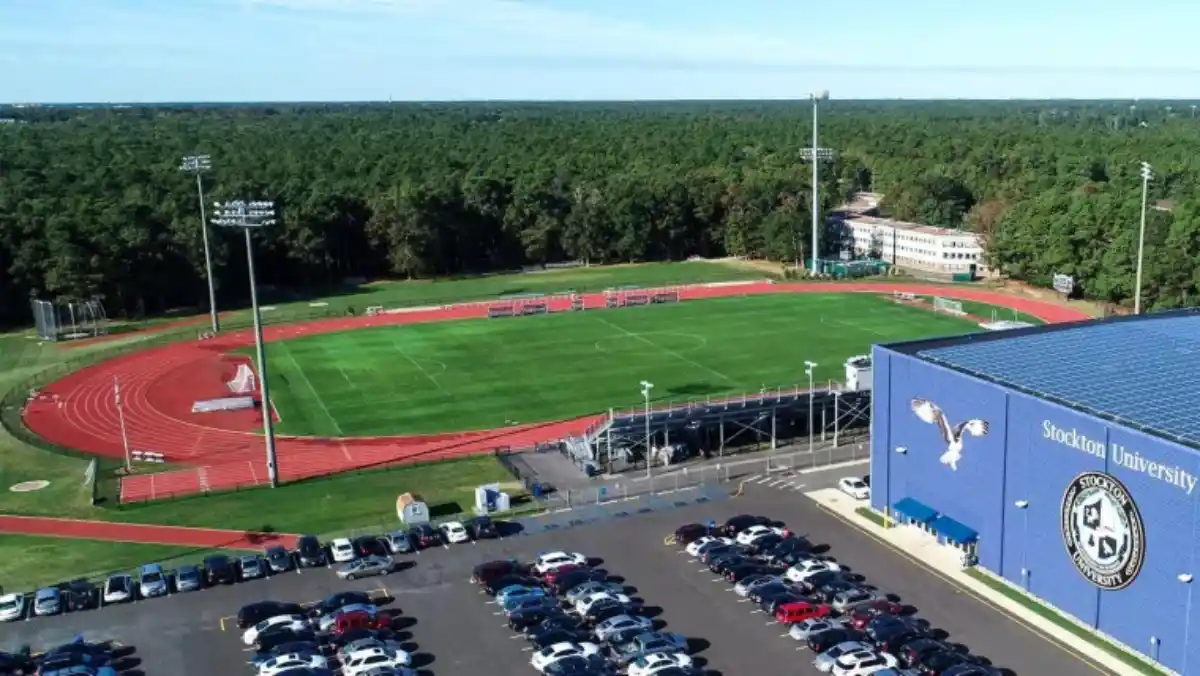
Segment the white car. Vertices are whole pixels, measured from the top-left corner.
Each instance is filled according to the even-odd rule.
[[[694,558],[698,557],[701,553],[701,549],[710,543],[718,543],[722,545],[732,545],[736,543],[733,539],[724,537],[703,536],[687,545],[685,549],[688,555]]]
[[[5,595],[0,598],[0,621],[7,622],[18,620],[23,618],[25,609],[25,598],[23,594],[15,593]]]
[[[347,563],[353,561],[357,556],[354,546],[348,538],[336,538],[330,544],[330,548],[334,561],[338,563]]]
[[[809,578],[819,573],[829,571],[841,571],[840,565],[835,562],[815,559],[808,559],[797,563],[788,569],[785,574],[786,578],[792,582],[803,582]]]
[[[860,641],[848,641],[839,644],[816,656],[813,662],[813,666],[821,673],[829,673],[833,668],[839,658],[846,654],[862,651],[871,651],[872,647],[867,643]]]
[[[540,554],[535,558],[534,567],[537,573],[544,574],[566,566],[586,566],[588,560],[585,555],[578,553],[570,553],[560,551]]]
[[[632,598],[624,594],[604,592],[599,592],[588,596],[576,602],[574,609],[579,615],[584,616],[590,611],[594,604],[603,601],[615,601],[627,606],[632,604]]]
[[[469,533],[463,524],[457,521],[453,521],[441,525],[440,529],[446,541],[451,544],[455,544],[466,543],[470,541]]]
[[[290,653],[274,657],[260,664],[258,668],[258,676],[274,676],[294,670],[305,669],[329,669],[328,660],[320,655],[309,653]]]
[[[130,575],[122,574],[118,574],[109,577],[106,581],[103,590],[103,603],[121,603],[133,600],[134,588],[135,587],[133,579]]]
[[[305,618],[299,615],[278,615],[264,620],[244,631],[242,639],[245,646],[254,646],[260,634],[272,629],[281,628],[299,632],[309,628],[309,623]]]
[[[845,477],[838,480],[838,486],[841,491],[858,500],[865,500],[870,498],[870,488],[861,478],[855,477]]]
[[[384,667],[394,668],[407,667],[411,666],[411,655],[404,650],[380,648],[376,647],[356,651],[346,654],[342,660],[342,676],[360,676],[373,669]]]
[[[581,643],[567,642],[553,644],[534,653],[531,659],[531,664],[535,670],[542,673],[549,665],[569,657],[581,657],[588,658],[600,654],[600,647],[593,643],[585,642]]]
[[[660,652],[645,655],[633,661],[628,668],[627,676],[651,676],[665,670],[673,668],[693,668],[693,661],[690,656],[682,652],[672,653],[664,653]]]
[[[898,659],[887,653],[865,650],[847,653],[838,658],[835,662],[832,671],[833,676],[869,676],[885,669],[898,667]]]
[[[752,545],[758,540],[769,535],[782,535],[783,529],[762,525],[754,525],[744,530],[737,534],[736,539],[737,544],[746,545]]]
[[[789,631],[789,636],[793,639],[799,641],[806,641],[811,636],[820,632],[835,629],[839,629],[843,628],[843,624],[839,620],[828,618],[819,618],[813,617],[792,625]]]

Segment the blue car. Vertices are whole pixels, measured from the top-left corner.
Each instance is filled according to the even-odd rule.
[[[544,596],[527,596],[513,599],[503,605],[504,611],[506,615],[510,616],[514,613],[521,612],[537,608],[553,608],[558,606],[558,601],[552,597]]]
[[[511,585],[499,591],[496,595],[496,602],[502,605],[513,599],[537,596],[546,596],[546,591],[540,587],[531,587],[523,585]]]

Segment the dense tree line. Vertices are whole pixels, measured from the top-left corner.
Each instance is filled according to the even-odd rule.
[[[594,261],[677,260],[691,256],[754,255],[786,260],[808,256],[810,170],[798,153],[809,141],[810,109],[803,103],[676,103],[672,104],[348,105],[274,107],[0,108],[0,155],[0,323],[28,322],[30,296],[65,299],[101,296],[110,313],[135,315],[206,304],[198,199],[193,178],[177,170],[182,155],[209,153],[215,168],[204,176],[207,201],[266,198],[277,201],[280,222],[257,241],[262,283],[296,291],[324,288],[351,277],[466,274],[569,259]],[[987,238],[990,262],[1014,278],[1046,285],[1055,271],[1076,275],[1086,296],[1126,304],[1132,295],[1141,193],[1139,161],[1155,165],[1150,201],[1171,200],[1170,210],[1152,210],[1147,227],[1144,287],[1148,306],[1169,307],[1190,303],[1200,291],[1200,229],[1194,188],[1200,175],[1200,121],[1186,104],[832,102],[822,116],[822,143],[839,153],[822,174],[826,208],[858,189],[883,192],[889,216],[978,231]],[[237,233],[214,232],[213,243],[221,296],[228,302],[244,298],[245,258]]]

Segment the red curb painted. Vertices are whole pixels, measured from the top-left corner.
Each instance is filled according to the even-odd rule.
[[[42,389],[40,397],[28,405],[23,414],[28,427],[51,442],[97,455],[121,458],[123,447],[112,390],[113,378],[119,375],[131,448],[165,453],[170,462],[197,467],[122,479],[121,501],[141,501],[264,484],[267,478],[260,436],[253,432],[261,423],[254,413],[221,417],[224,429],[191,422],[190,403],[220,380],[226,352],[253,344],[253,332],[245,330],[220,335],[207,341],[185,341],[112,359],[68,375]],[[521,448],[582,432],[598,418],[586,418],[490,430],[444,434],[334,439],[280,436],[277,444],[280,478],[287,481],[351,470],[488,453],[504,447]],[[1091,319],[1084,313],[1034,299],[1016,298],[993,291],[923,284],[869,283],[760,283],[681,287],[681,298],[690,299],[769,293],[884,293],[903,292],[973,301],[1009,308],[1055,323]],[[359,328],[487,317],[488,301],[364,317],[341,317],[265,328],[265,339],[271,341]],[[604,294],[585,294],[587,308],[603,308]],[[551,300],[552,311],[569,308],[568,299]]]
[[[96,521],[59,518],[0,515],[0,533],[79,539],[89,539],[128,543],[155,544],[206,549],[260,550],[267,546],[277,544],[293,549],[299,536],[288,534],[260,534],[241,531]]]

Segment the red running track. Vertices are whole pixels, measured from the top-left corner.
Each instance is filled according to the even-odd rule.
[[[218,335],[211,340],[182,342],[119,357],[73,373],[47,386],[25,407],[24,420],[29,428],[52,443],[102,456],[122,458],[123,448],[113,390],[113,378],[119,378],[130,448],[164,453],[170,463],[194,467],[124,478],[121,487],[121,502],[133,502],[264,484],[268,477],[263,457],[259,412],[204,414],[209,424],[197,424],[189,409],[195,399],[229,395],[223,384],[237,364],[227,353],[254,344],[251,330]],[[593,417],[483,431],[430,435],[362,438],[320,438],[280,436],[277,441],[280,479],[293,480],[350,470],[487,453],[499,448],[524,448],[582,432],[599,418]],[[901,291],[922,295],[935,295],[1011,308],[1052,323],[1089,319],[1084,313],[1042,301],[1014,297],[990,291],[929,285],[884,283],[808,283],[776,284],[762,283],[682,287],[681,298],[688,299],[767,293],[804,292],[840,293],[849,292],[888,293]],[[337,318],[264,328],[267,341],[375,326],[485,318],[489,301],[362,317]],[[587,308],[604,307],[603,293],[585,296]],[[551,302],[553,311],[568,309],[569,299]]]
[[[259,550],[268,545],[278,544],[294,549],[298,535],[261,533],[202,528],[179,527],[58,518],[0,515],[0,533],[50,537],[89,539],[128,543],[155,544],[204,549],[218,548],[248,550]]]

